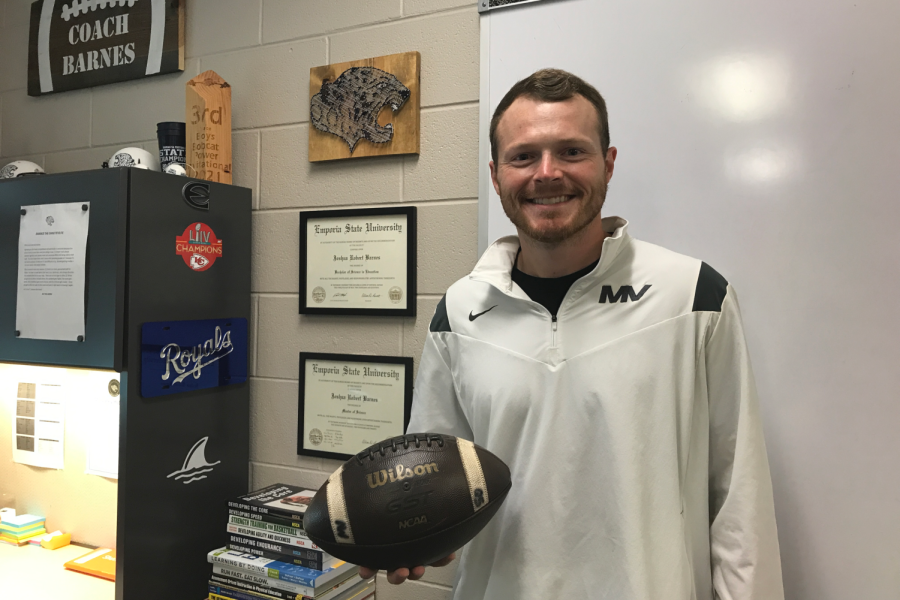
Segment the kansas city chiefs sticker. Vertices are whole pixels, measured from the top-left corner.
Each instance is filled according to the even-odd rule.
[[[223,243],[221,239],[217,239],[212,229],[204,223],[197,222],[188,226],[181,236],[176,236],[176,252],[193,271],[205,271],[213,265],[216,259],[222,256],[222,247]]]

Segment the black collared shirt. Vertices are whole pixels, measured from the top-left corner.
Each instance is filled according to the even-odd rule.
[[[544,306],[555,317],[566,294],[573,283],[593,270],[599,264],[599,259],[586,267],[574,273],[554,278],[544,278],[528,275],[519,270],[517,266],[518,258],[518,253],[511,274],[512,280],[522,288],[530,299]]]

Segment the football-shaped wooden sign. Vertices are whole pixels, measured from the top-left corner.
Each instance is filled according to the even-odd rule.
[[[184,71],[184,0],[37,0],[31,7],[28,71],[28,94],[34,96],[141,78],[152,75]]]

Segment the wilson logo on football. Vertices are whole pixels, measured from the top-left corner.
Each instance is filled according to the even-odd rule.
[[[426,464],[421,464],[411,468],[405,467],[401,464],[390,470],[382,470],[365,475],[369,487],[375,489],[389,482],[395,482],[416,476],[420,476],[434,472],[439,472],[438,465],[433,462]]]
[[[223,240],[217,239],[211,228],[206,224],[198,222],[189,225],[181,236],[176,236],[176,253],[182,257],[186,265],[196,271],[205,271],[213,265],[216,259],[222,256]]]

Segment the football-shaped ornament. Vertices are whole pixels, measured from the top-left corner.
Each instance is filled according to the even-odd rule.
[[[349,563],[380,569],[391,569],[431,564],[455,551],[471,540],[489,521],[498,510],[511,486],[510,470],[505,463],[488,451],[466,440],[440,434],[408,434],[375,444],[344,463],[317,492],[305,514],[304,527],[309,538],[326,552]]]

